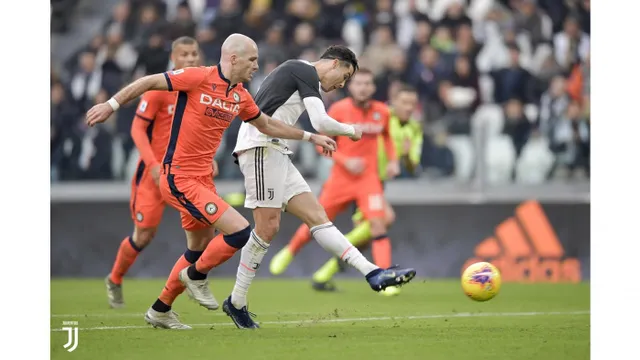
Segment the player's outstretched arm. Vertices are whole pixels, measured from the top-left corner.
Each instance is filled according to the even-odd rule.
[[[337,146],[334,140],[326,136],[307,132],[292,126],[288,125],[281,121],[275,120],[263,113],[261,115],[250,123],[258,129],[262,133],[269,136],[277,138],[309,141],[318,146],[322,147],[325,152],[328,153],[335,151]]]
[[[347,136],[354,140],[359,140],[362,134],[360,130],[352,125],[342,123],[336,120],[327,114],[324,104],[320,98],[314,96],[310,96],[303,99],[303,102],[308,113],[312,125],[318,132],[333,136]]]
[[[87,113],[86,121],[89,126],[93,126],[98,123],[104,122],[111,114],[118,109],[121,104],[125,104],[137,98],[147,91],[154,90],[169,90],[169,85],[167,79],[164,73],[158,74],[148,75],[137,80],[127,86],[114,95],[109,101],[96,105],[90,109]]]

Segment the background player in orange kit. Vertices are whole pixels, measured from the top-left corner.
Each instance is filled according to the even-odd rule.
[[[373,258],[376,265],[384,269],[391,267],[391,246],[387,234],[383,190],[378,167],[378,136],[383,135],[384,144],[389,160],[386,171],[389,178],[399,175],[399,167],[393,142],[389,132],[390,110],[384,103],[370,99],[375,91],[373,73],[367,69],[361,69],[355,73],[348,86],[350,96],[333,104],[328,113],[333,118],[343,123],[357,124],[362,130],[363,136],[359,142],[352,142],[346,137],[337,137],[338,151],[333,154],[334,164],[331,173],[323,187],[319,199],[331,221],[354,201],[366,217],[370,221],[373,244]],[[288,245],[275,255],[270,264],[270,271],[275,275],[282,274],[302,247],[312,239],[307,225],[301,225]]]
[[[272,119],[259,109],[242,83],[250,80],[258,67],[258,52],[256,43],[244,35],[232,34],[224,42],[221,49],[221,60],[218,65],[209,67],[194,67],[146,76],[127,86],[107,102],[95,106],[87,112],[87,123],[91,126],[104,121],[122,104],[132,100],[149,90],[178,91],[177,99],[168,143],[163,161],[163,171],[160,181],[161,193],[166,202],[180,211],[189,249],[206,250],[195,265],[185,269],[186,264],[180,260],[175,264],[167,283],[175,283],[179,274],[191,296],[208,309],[217,309],[219,305],[209,289],[206,277],[208,269],[227,260],[247,243],[252,233],[249,223],[243,216],[218,196],[211,177],[211,165],[224,133],[234,118],[239,117],[255,126],[263,133],[274,137],[297,140],[308,140],[330,152],[335,150],[335,142],[326,136],[311,134]],[[171,307],[159,298],[145,314],[145,321],[156,327],[179,329],[191,328],[179,322]],[[212,240],[216,228],[222,233]]]
[[[163,214],[165,205],[158,186],[161,172],[161,162],[168,142],[175,104],[177,97],[177,92],[158,91],[148,91],[143,95],[138,107],[131,129],[131,135],[140,155],[140,159],[131,186],[130,208],[134,227],[133,234],[125,238],[120,245],[111,272],[105,279],[109,304],[113,308],[119,308],[124,306],[122,287],[123,277],[137,258],[140,252],[151,242],[155,235]],[[182,37],[175,40],[172,44],[171,60],[177,69],[199,65],[199,46],[195,39],[188,37]],[[201,253],[193,252],[188,249],[184,256],[191,259],[195,262]]]

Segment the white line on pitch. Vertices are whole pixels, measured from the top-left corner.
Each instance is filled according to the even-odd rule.
[[[109,313],[97,313],[75,314],[51,314],[50,317],[55,318],[71,318],[72,321],[74,317],[75,318],[90,318],[94,317],[105,318],[120,318],[118,317],[126,318],[143,317],[145,313],[128,313],[113,312]],[[279,315],[283,316],[292,315],[311,315],[316,314],[311,312],[265,312],[260,315]],[[206,315],[208,316],[226,316],[226,314],[219,312],[212,312]]]
[[[539,316],[578,315],[589,315],[591,311],[568,311],[566,312],[532,312],[488,313],[463,313],[441,314],[406,316],[400,316],[394,317],[390,316],[380,317],[346,318],[307,320],[275,321],[268,321],[260,322],[260,324],[271,325],[301,325],[331,323],[358,322],[396,320],[417,320],[428,319],[451,318],[495,317]],[[150,326],[102,326],[98,327],[81,328],[78,330],[112,330],[135,329],[141,329],[150,328]],[[190,326],[195,327],[232,326],[234,323],[211,323],[207,324],[189,324]],[[51,331],[63,331],[62,329],[56,328]]]

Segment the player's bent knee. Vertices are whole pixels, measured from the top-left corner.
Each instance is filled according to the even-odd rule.
[[[187,241],[187,245],[188,249],[200,251],[204,250],[212,239],[214,235],[215,230],[211,228],[204,228],[197,230],[185,230]]]
[[[387,231],[386,225],[384,219],[380,218],[375,218],[377,219],[371,219],[370,221],[371,233],[374,238],[378,236],[385,235]]]
[[[251,235],[251,228],[249,224],[245,228],[237,232],[223,236],[224,240],[228,245],[237,249],[241,249],[248,241]]]
[[[395,212],[392,207],[388,206],[385,212],[385,225],[388,227],[395,222],[396,218],[396,216]]]
[[[157,230],[155,227],[151,228],[142,228],[136,227],[134,230],[133,243],[140,249],[145,248],[152,241],[155,236]]]
[[[232,234],[238,232],[243,229],[249,226],[248,220],[241,215],[237,210],[232,207],[228,207],[228,208],[213,225],[218,230],[225,234]]]

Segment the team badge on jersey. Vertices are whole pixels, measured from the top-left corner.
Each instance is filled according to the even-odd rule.
[[[233,98],[235,102],[240,102],[240,95],[236,92],[233,93]]]
[[[207,214],[212,215],[216,213],[218,209],[216,205],[213,203],[207,203],[205,207],[205,212],[206,210]]]
[[[140,112],[144,113],[148,105],[148,104],[146,100],[144,100],[140,102],[139,109]]]
[[[136,216],[136,220],[139,222],[142,222],[144,218],[143,214],[141,212],[137,212]]]
[[[381,117],[381,114],[378,112],[374,112],[373,116],[373,120],[378,121],[380,121]]]

